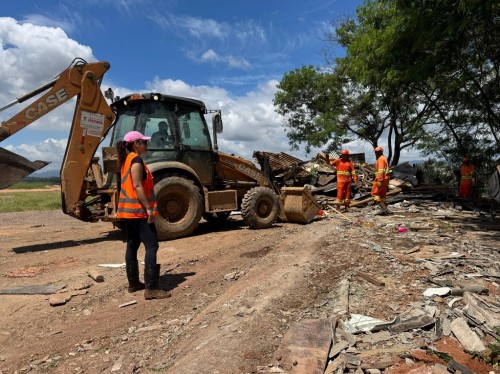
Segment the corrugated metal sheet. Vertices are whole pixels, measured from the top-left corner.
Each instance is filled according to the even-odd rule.
[[[278,153],[274,153],[257,151],[258,152],[254,152],[254,156],[259,160],[256,156],[259,154],[263,156],[268,158],[270,166],[275,173],[281,171],[286,170],[296,165],[304,163],[305,162],[295,157],[282,152]]]

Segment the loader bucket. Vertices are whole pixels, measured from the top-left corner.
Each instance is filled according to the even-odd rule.
[[[0,171],[1,175],[0,180],[0,189],[4,189],[12,185],[21,180],[25,177],[49,164],[51,162],[41,161],[36,161],[32,162],[25,158],[5,149],[0,148]]]
[[[292,222],[306,224],[311,222],[316,215],[320,207],[316,200],[312,195],[308,187],[285,187],[281,189],[282,192],[280,197],[283,201],[285,214],[287,221]]]

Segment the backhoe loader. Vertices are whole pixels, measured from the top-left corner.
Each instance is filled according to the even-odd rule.
[[[207,220],[225,220],[232,211],[240,211],[244,222],[251,228],[258,229],[271,227],[278,217],[286,221],[286,194],[274,183],[271,175],[255,167],[251,161],[220,152],[217,145],[217,136],[223,128],[220,110],[208,110],[202,101],[157,93],[136,93],[120,98],[115,96],[110,88],[103,94],[100,87],[103,76],[110,67],[108,62],[88,63],[81,59],[76,60],[58,76],[46,84],[18,98],[0,111],[47,91],[24,109],[0,125],[0,142],[27,126],[76,95],[76,106],[60,173],[63,212],[84,222],[109,221],[119,226],[116,217],[117,200],[119,195],[117,158],[115,145],[132,129],[153,137],[143,158],[153,174],[159,214],[155,222],[160,240],[172,239],[190,235],[196,228],[202,216]],[[0,148],[0,165],[3,172],[8,170],[8,177],[2,181],[0,188],[5,188],[45,165],[43,161],[33,162]],[[296,217],[298,212],[305,213],[295,221],[304,222],[319,208],[307,189],[303,189],[304,203],[290,205],[291,217]],[[111,140],[110,146],[102,148],[102,168],[94,154],[109,132]],[[205,118],[205,114],[212,114],[212,137]],[[158,137],[160,122],[167,132]]]

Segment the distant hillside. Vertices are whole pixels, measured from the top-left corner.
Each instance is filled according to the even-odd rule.
[[[58,176],[48,176],[50,177],[35,176],[31,175],[31,176],[26,177],[20,182],[29,183],[41,183],[39,182],[50,184],[60,184],[60,177]]]
[[[60,175],[60,171],[58,170],[49,170],[45,171],[38,171],[32,174],[28,177],[26,178],[32,178],[30,177],[39,178],[47,178],[58,177],[58,179]]]

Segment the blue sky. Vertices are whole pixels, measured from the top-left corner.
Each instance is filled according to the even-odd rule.
[[[275,111],[272,103],[277,84],[288,71],[310,64],[318,66],[324,63],[321,50],[333,47],[324,41],[325,32],[331,29],[332,21],[354,16],[356,7],[362,0],[305,1],[275,0],[262,1],[150,0],[61,0],[38,0],[3,1],[0,11],[0,108],[9,103],[18,96],[52,79],[68,66],[75,57],[81,57],[88,61],[107,60],[112,66],[104,78],[103,89],[111,86],[120,97],[133,92],[155,91],[203,100],[210,109],[222,109],[224,132],[219,139],[220,150],[252,160],[252,151],[287,152],[305,160],[316,154],[306,155],[304,151],[290,151],[281,118]],[[74,107],[71,103],[67,103],[0,144],[4,147],[32,160],[39,159],[53,161],[52,168],[59,168],[58,160],[62,158]],[[26,102],[0,113],[0,119],[4,121],[25,107]],[[361,145],[359,150],[371,153],[371,147]]]

